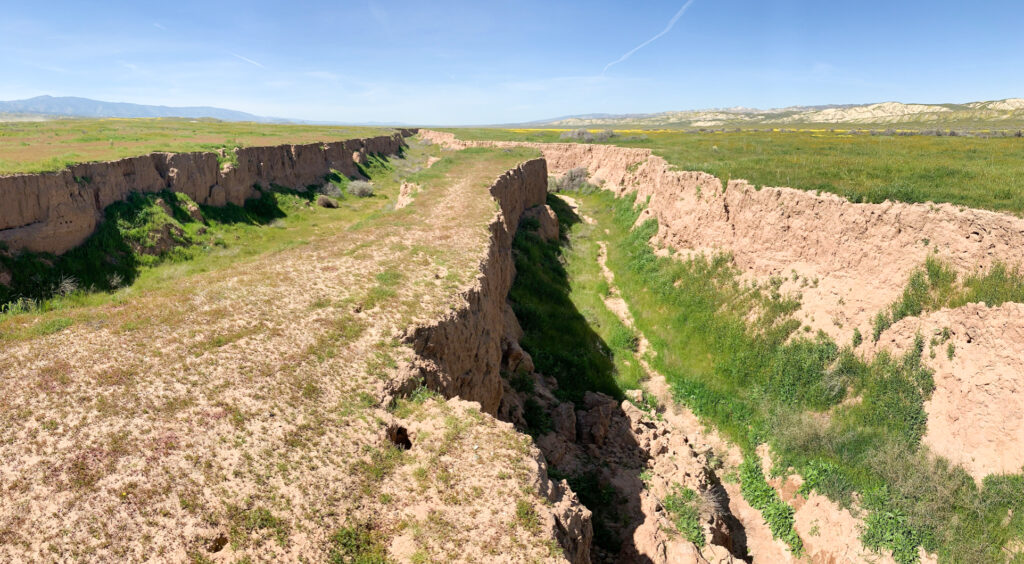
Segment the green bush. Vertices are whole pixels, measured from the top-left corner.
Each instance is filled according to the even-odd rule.
[[[671,493],[662,500],[662,504],[680,533],[689,541],[698,547],[705,547],[706,541],[700,522],[698,494],[692,489],[684,488],[678,484],[674,484]]]

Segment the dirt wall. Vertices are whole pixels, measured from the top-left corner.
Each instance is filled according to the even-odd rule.
[[[13,253],[22,250],[60,254],[80,245],[92,234],[103,217],[103,210],[112,203],[125,200],[132,192],[150,193],[166,190],[184,193],[200,204],[220,206],[230,203],[241,205],[247,199],[258,195],[258,187],[280,186],[302,189],[310,185],[322,183],[325,176],[333,169],[347,175],[356,175],[356,162],[364,162],[369,154],[394,154],[400,151],[406,137],[414,134],[415,130],[401,130],[392,135],[317,144],[241,148],[235,150],[236,164],[219,165],[217,153],[157,153],[107,162],[78,164],[56,173],[14,175],[0,177],[0,239]]]
[[[945,204],[887,202],[861,205],[832,194],[784,188],[756,187],[743,180],[731,180],[725,187],[717,177],[702,172],[678,171],[646,149],[564,143],[463,142],[448,133],[422,131],[422,137],[453,148],[478,145],[534,147],[542,151],[554,175],[578,167],[587,167],[591,180],[620,195],[635,191],[641,200],[651,198],[642,218],[656,218],[661,226],[653,244],[677,249],[683,256],[702,251],[732,253],[735,265],[756,281],[781,276],[783,293],[800,295],[799,319],[814,330],[823,330],[842,345],[850,342],[855,329],[870,337],[872,317],[900,298],[911,274],[932,254],[964,275],[986,269],[997,260],[1013,267],[1024,265],[1024,219],[1012,215]],[[923,362],[935,370],[935,392],[925,406],[929,418],[924,443],[937,454],[965,467],[977,480],[990,473],[1018,471],[1024,463],[1024,426],[1007,423],[1019,417],[1023,391],[1020,386],[1019,336],[1024,333],[1024,321],[1013,303],[990,309],[979,303],[903,320],[881,335],[878,345],[864,343],[858,350],[869,357],[884,348],[896,353],[906,350],[918,331],[929,341],[943,328],[951,330],[955,353],[948,359],[945,342],[924,354]]]
[[[410,329],[406,337],[420,357],[414,368],[415,376],[424,380],[427,386],[449,397],[457,396],[480,403],[484,411],[495,415],[502,399],[502,380],[499,372],[503,354],[503,341],[506,337],[507,316],[512,314],[505,301],[516,275],[511,246],[521,216],[526,209],[543,205],[546,197],[547,167],[544,159],[536,159],[524,163],[499,177],[489,191],[501,207],[488,227],[491,237],[486,256],[481,259],[480,272],[473,286],[462,293],[459,307],[432,323]]]

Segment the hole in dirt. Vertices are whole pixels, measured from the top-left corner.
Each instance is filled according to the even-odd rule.
[[[222,533],[209,542],[207,546],[207,551],[211,553],[215,553],[220,551],[228,544],[228,539],[226,535]]]
[[[412,448],[412,443],[409,437],[407,429],[404,426],[392,425],[387,428],[387,434],[389,441],[401,450],[408,450]]]

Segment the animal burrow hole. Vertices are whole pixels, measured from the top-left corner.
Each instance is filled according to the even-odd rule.
[[[407,429],[403,426],[393,424],[388,426],[387,431],[388,440],[400,450],[407,450],[411,449],[412,445]]]

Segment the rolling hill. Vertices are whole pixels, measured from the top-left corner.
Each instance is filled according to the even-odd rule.
[[[727,108],[624,115],[594,114],[571,116],[522,124],[537,127],[627,127],[650,128],[746,128],[769,127],[774,128],[797,127],[854,127],[877,126],[918,129],[927,128],[981,128],[1016,129],[1024,126],[1024,98],[1010,98],[996,101],[973,102],[964,104],[913,104],[890,102],[859,105],[799,106],[775,109]]]
[[[38,96],[30,99],[10,101],[0,101],[0,114],[15,114],[21,116],[37,115],[64,117],[99,118],[160,118],[167,117],[190,118],[210,118],[226,121],[244,121],[274,123],[289,122],[283,119],[263,117],[239,111],[213,107],[200,106],[194,107],[175,107],[101,101],[78,97],[64,97]]]

